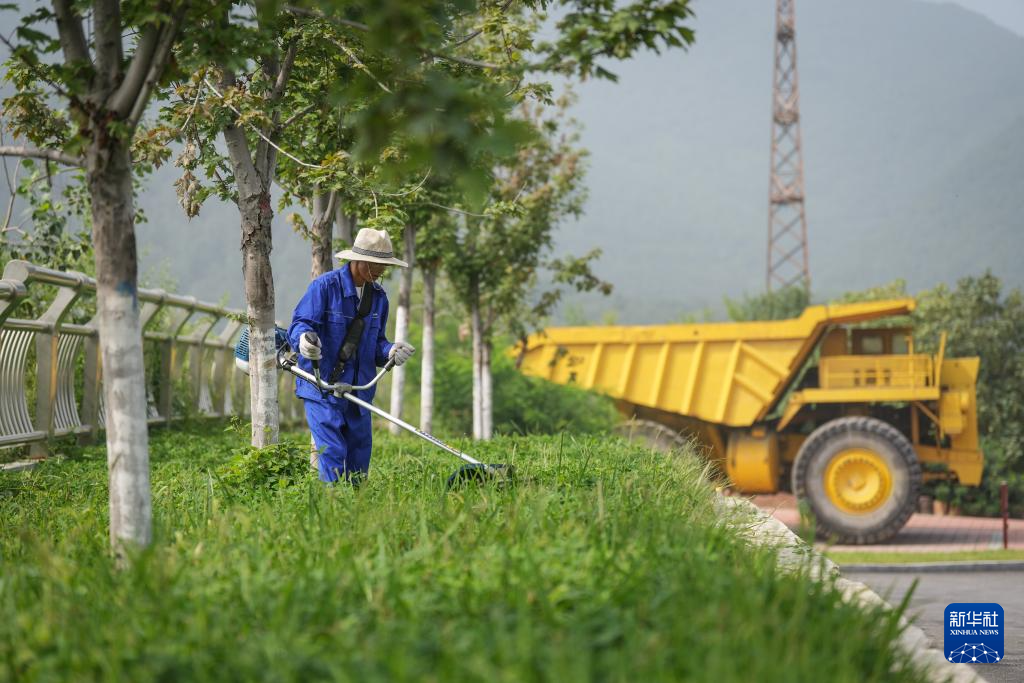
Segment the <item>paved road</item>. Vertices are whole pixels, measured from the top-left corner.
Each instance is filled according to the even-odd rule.
[[[1005,614],[1005,640],[1006,658],[995,665],[972,665],[979,675],[991,683],[1019,683],[1024,680],[1024,571],[1008,572],[984,572],[950,572],[914,574],[906,573],[842,573],[848,578],[865,583],[892,604],[898,604],[916,579],[918,583],[910,602],[909,614],[916,617],[916,622],[933,641],[933,646],[941,650],[943,646],[943,619],[945,606],[953,602],[997,602],[1003,607]]]
[[[882,544],[866,546],[831,546],[835,550],[918,552],[953,552],[971,550],[992,550],[1002,548],[1002,520],[997,518],[986,518],[955,516],[941,516],[915,513],[895,537]],[[754,503],[795,531],[801,525],[795,497],[789,493],[752,496]],[[1008,545],[1012,549],[1024,549],[1024,519],[1010,519]]]

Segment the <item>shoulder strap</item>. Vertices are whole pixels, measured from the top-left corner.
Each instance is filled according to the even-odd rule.
[[[363,295],[360,300],[357,312],[357,317],[362,318],[366,317],[372,309],[374,287],[372,283],[367,283],[363,289]]]
[[[372,309],[374,294],[374,288],[372,283],[367,283],[364,287],[362,298],[359,303],[355,317],[349,325],[341,347],[337,364],[330,376],[329,381],[333,383],[339,380],[345,365],[357,353],[365,324],[365,318]]]

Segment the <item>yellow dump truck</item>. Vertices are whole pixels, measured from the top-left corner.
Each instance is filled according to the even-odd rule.
[[[922,479],[953,478],[966,485],[979,485],[984,464],[978,438],[975,387],[979,358],[944,358],[945,334],[936,355],[915,353],[910,328],[870,325],[874,321],[905,315],[914,309],[913,299],[898,300],[808,307],[798,319],[759,322],[551,328],[531,336],[517,350],[522,372],[564,384],[573,384],[610,395],[626,415],[698,437],[738,490],[747,493],[773,493],[787,488],[808,503],[823,534],[843,543],[875,543],[895,535],[914,511]]]

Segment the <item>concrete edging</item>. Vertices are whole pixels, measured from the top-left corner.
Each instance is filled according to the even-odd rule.
[[[7,472],[14,472],[30,470],[35,468],[39,464],[40,460],[23,460],[19,461],[16,461],[0,465],[0,470]]]
[[[836,584],[842,593],[845,601],[864,606],[882,606],[888,609],[893,607],[866,585],[843,577],[839,566],[809,546],[786,526],[758,508],[748,500],[736,497],[719,496],[718,500],[723,508],[735,513],[738,509],[749,515],[753,522],[742,530],[749,532],[747,538],[752,544],[776,547],[780,564],[787,568],[805,567],[808,559],[812,558],[821,564],[811,565],[812,576],[818,572],[817,567],[824,567],[829,574],[837,577]],[[966,664],[948,662],[942,652],[932,647],[931,640],[920,627],[912,624],[902,616],[899,623],[905,628],[893,645],[904,651],[915,665],[920,666],[934,683],[987,683],[984,679]]]

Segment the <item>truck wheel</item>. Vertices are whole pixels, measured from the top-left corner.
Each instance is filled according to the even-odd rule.
[[[901,529],[914,511],[922,478],[920,465],[912,445],[904,435],[892,426],[878,419],[866,417],[846,417],[830,421],[814,431],[799,449],[792,472],[792,487],[798,499],[807,501],[816,519],[818,532],[842,544],[871,544],[889,539]]]

